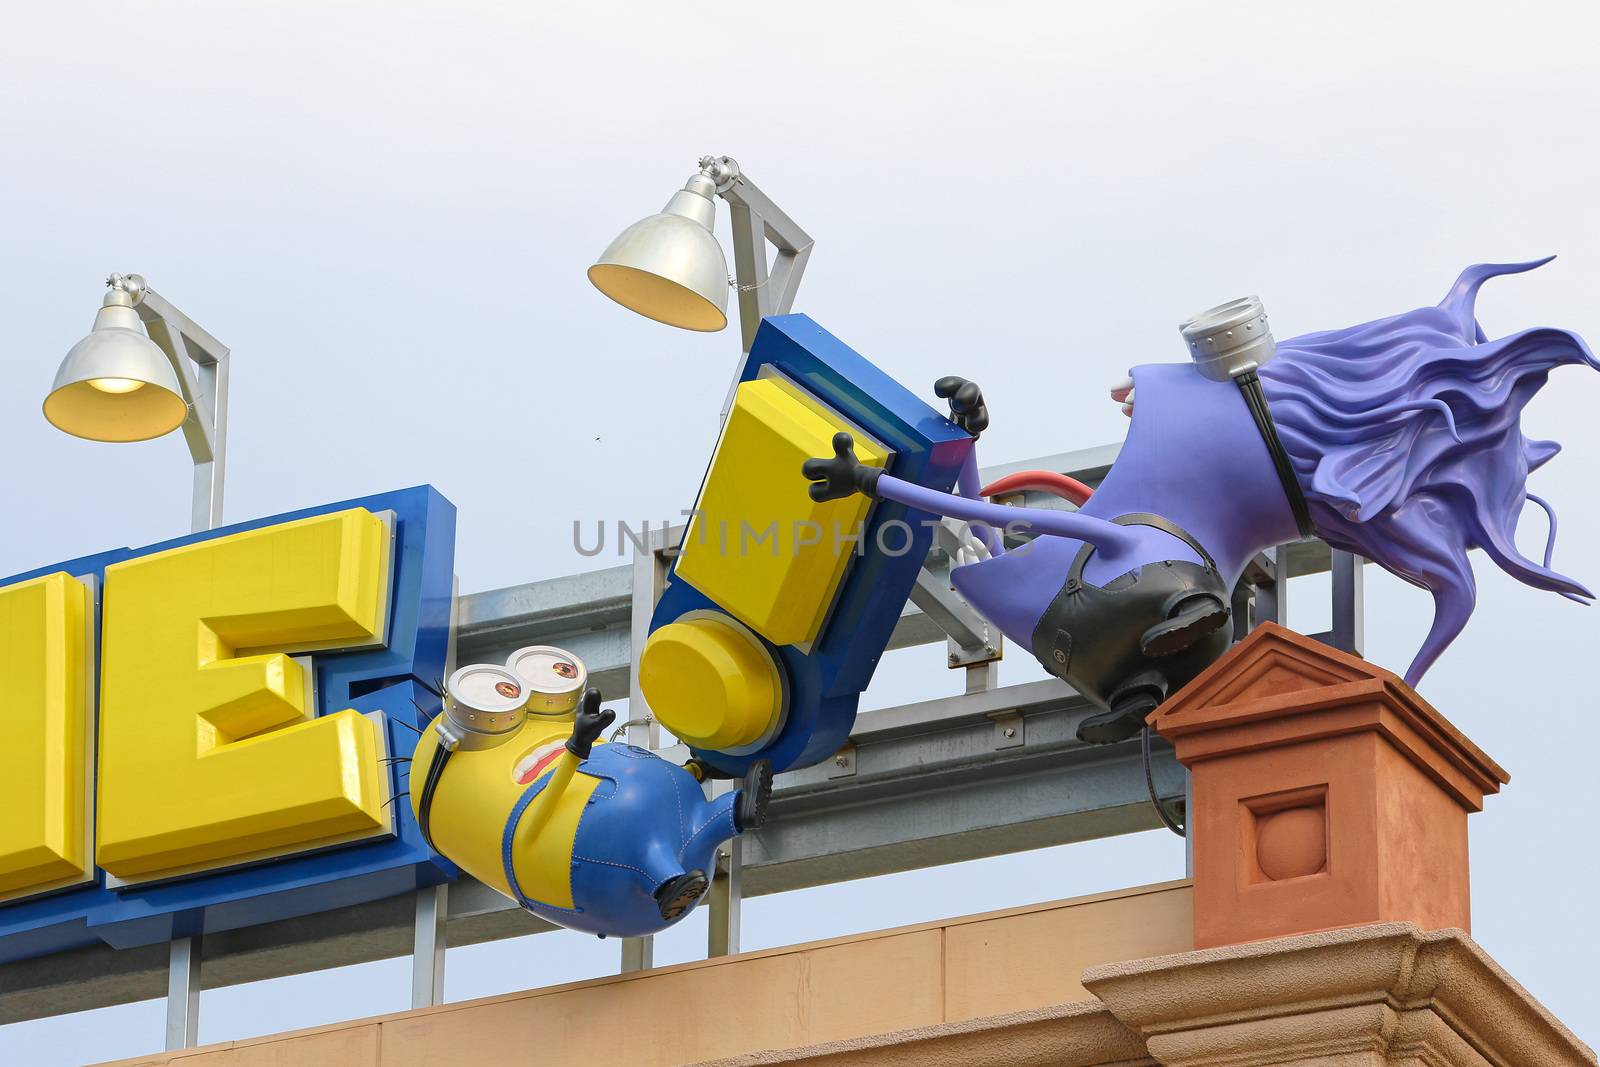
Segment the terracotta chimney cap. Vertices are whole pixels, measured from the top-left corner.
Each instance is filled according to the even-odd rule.
[[[1509,782],[1509,774],[1393,672],[1271,622],[1262,624],[1149,716],[1148,723],[1175,746],[1177,758],[1186,766],[1225,755],[1359,732],[1378,732],[1469,810],[1481,810],[1483,798]]]

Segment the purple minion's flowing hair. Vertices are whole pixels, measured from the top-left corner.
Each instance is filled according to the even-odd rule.
[[[1340,330],[1304,335],[1279,344],[1276,357],[1260,370],[1276,425],[1307,499],[1317,533],[1332,546],[1365,556],[1434,595],[1435,617],[1427,638],[1405,674],[1414,685],[1465,625],[1475,605],[1475,581],[1466,551],[1480,547],[1508,574],[1527,584],[1583,602],[1594,597],[1583,585],[1550,569],[1556,529],[1554,509],[1526,490],[1526,476],[1560,451],[1557,442],[1529,440],[1522,435],[1519,415],[1555,366],[1581,363],[1600,370],[1600,365],[1578,335],[1554,328],[1531,329],[1490,341],[1475,319],[1474,300],[1484,280],[1533,269],[1545,261],[1467,267],[1440,305]],[[1521,555],[1513,539],[1524,503],[1531,500],[1548,514],[1549,532],[1542,566]]]

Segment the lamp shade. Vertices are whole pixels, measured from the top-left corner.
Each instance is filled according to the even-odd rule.
[[[159,437],[179,427],[189,412],[175,372],[165,353],[145,333],[136,311],[123,303],[110,301],[123,296],[115,292],[98,312],[91,333],[72,347],[62,362],[42,409],[47,420],[59,429],[80,438],[112,442],[138,441]]]
[[[609,245],[588,272],[589,279],[607,297],[645,317],[685,329],[707,332],[720,330],[727,325],[728,273],[723,251],[713,232],[715,183],[697,174],[670,200],[661,213],[647,217],[627,228]]]

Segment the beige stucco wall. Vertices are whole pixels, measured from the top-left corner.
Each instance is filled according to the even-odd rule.
[[[480,1067],[528,1063],[577,1063],[593,1058],[593,1034],[598,1025],[606,1031],[605,1059],[635,1067],[658,1067],[953,1024],[1091,999],[1078,979],[1092,965],[1188,951],[1192,946],[1192,895],[1188,882],[1174,882],[470,1001],[247,1041],[118,1061],[126,1067],[176,1064],[180,1067],[283,1067],[327,1064],[342,1067]]]

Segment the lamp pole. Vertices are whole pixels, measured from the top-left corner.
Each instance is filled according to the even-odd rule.
[[[198,532],[213,528],[220,522],[222,513],[226,441],[229,349],[153,289],[137,274],[112,274],[107,286],[127,293],[150,338],[164,352],[177,375],[183,399],[190,407],[181,427],[194,464],[191,531]]]

